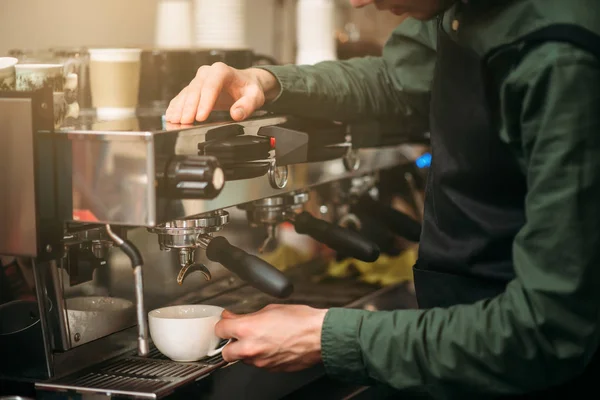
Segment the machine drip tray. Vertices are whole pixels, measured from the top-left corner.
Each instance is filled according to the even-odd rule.
[[[62,378],[36,384],[37,391],[58,392],[67,392],[81,394],[94,394],[112,397],[150,399],[162,399],[188,384],[206,377],[216,370],[228,364],[219,355],[192,363],[175,363],[163,355],[155,348],[152,348],[148,357],[138,357],[134,351]],[[323,276],[326,266],[318,263],[310,263],[287,271],[295,285],[295,290],[290,298],[283,300],[273,298],[249,286],[245,286],[207,299],[197,299],[185,298],[185,303],[193,302],[218,305],[237,313],[246,313],[256,311],[270,303],[295,304],[305,304],[321,308],[336,307],[363,308],[373,310],[383,310],[417,307],[413,296],[403,284],[385,287],[360,282],[352,278],[344,279],[311,279],[316,276]]]
[[[173,362],[163,355],[154,347],[148,357],[139,357],[135,354],[131,354],[117,358],[69,376],[45,383],[37,383],[35,389],[45,391],[71,392],[81,394],[99,394],[108,396],[129,397],[148,399],[158,399],[166,396],[182,386],[206,376],[216,369],[227,364],[220,355],[208,358],[192,363],[183,363]]]

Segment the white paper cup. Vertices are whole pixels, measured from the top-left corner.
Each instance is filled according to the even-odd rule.
[[[321,61],[334,60],[337,58],[337,48],[335,36],[335,5],[333,0],[299,0],[297,4],[297,35],[296,39],[297,45],[296,64],[314,64]]]
[[[157,17],[155,39],[155,44],[158,48],[169,49],[177,49],[190,48],[192,45],[192,27],[191,23],[192,17],[192,3],[188,0],[160,0],[157,10]]]
[[[96,108],[98,114],[106,117],[115,115],[122,116],[134,114],[138,103],[141,63],[141,49],[126,49],[90,49],[90,78],[91,84],[92,106]]]
[[[215,325],[221,319],[221,315],[224,309],[220,307],[208,305],[180,305],[157,309],[149,312],[149,329],[152,340],[158,350],[173,361],[184,362],[192,362],[219,354],[225,346],[217,347],[222,340],[215,333]]]
[[[201,48],[207,48],[236,49],[247,47],[246,36],[246,0],[195,0],[194,5],[194,46]]]

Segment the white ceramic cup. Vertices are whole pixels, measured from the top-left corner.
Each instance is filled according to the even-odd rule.
[[[15,66],[18,62],[18,59],[11,57],[0,57],[0,91],[4,91],[15,90]]]
[[[208,305],[179,305],[152,310],[149,314],[149,331],[154,344],[160,352],[174,361],[183,362],[194,362],[206,357],[211,357],[220,353],[225,346],[217,348],[222,339],[215,334],[215,325],[221,318],[221,314],[225,310],[221,307]]]

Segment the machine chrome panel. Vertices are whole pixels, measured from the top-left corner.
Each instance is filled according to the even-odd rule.
[[[35,187],[34,152],[33,133],[32,100],[23,98],[0,98],[0,187],[3,188],[0,198],[0,254],[6,255],[37,256],[37,232]]]
[[[154,225],[156,221],[156,199],[154,185],[155,178],[154,141],[151,132],[130,132],[90,131],[88,132],[71,132],[67,134],[71,143],[73,163],[72,168],[72,179],[73,221],[86,222],[103,222],[126,225]]]
[[[226,182],[224,189],[214,200],[177,200],[160,198],[156,189],[156,173],[161,168],[161,161],[174,155],[198,155],[198,143],[206,142],[206,135],[211,129],[235,124],[242,125],[246,135],[257,135],[261,127],[280,124],[286,121],[286,116],[263,116],[239,123],[221,122],[190,126],[164,124],[159,116],[138,117],[129,121],[117,121],[99,122],[92,120],[70,128],[66,127],[57,133],[68,138],[72,145],[73,161],[72,179],[73,187],[73,222],[108,223],[116,225],[152,227],[173,220],[196,215],[315,186],[332,181],[364,174],[381,169],[390,168],[405,162],[410,151],[406,145],[373,149],[360,149],[356,151],[361,166],[355,171],[349,171],[343,159],[288,165],[288,185],[283,189],[273,188],[267,175],[250,179]]]

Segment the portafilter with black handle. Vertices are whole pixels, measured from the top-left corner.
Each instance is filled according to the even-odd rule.
[[[239,207],[246,211],[250,224],[256,226],[266,226],[268,230],[268,235],[260,250],[262,252],[275,238],[276,225],[285,222],[289,222],[294,226],[297,233],[307,235],[336,251],[366,262],[374,262],[379,258],[380,250],[376,244],[359,233],[351,230],[314,217],[308,212],[303,210],[303,204],[307,202],[309,197],[308,192],[296,192],[261,200]]]

